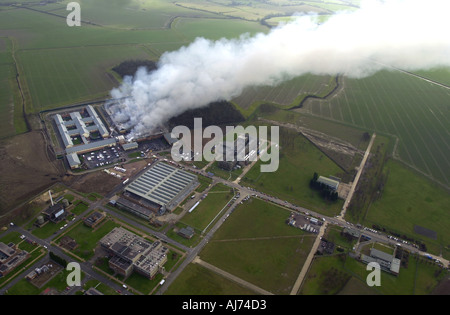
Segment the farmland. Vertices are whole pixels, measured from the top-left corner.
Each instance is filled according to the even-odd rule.
[[[17,7],[0,7],[0,73],[1,89],[7,89],[0,94],[0,109],[2,120],[1,137],[10,136],[27,131],[22,115],[22,104],[19,92],[19,87],[15,79],[15,61],[19,74],[18,81],[25,97],[25,109],[27,114],[34,114],[43,110],[91,100],[107,98],[110,90],[120,84],[111,69],[123,61],[133,59],[144,59],[157,60],[164,52],[177,49],[199,36],[215,39],[236,37],[245,32],[251,33],[267,31],[267,27],[255,22],[240,20],[236,21],[216,14],[184,8],[167,1],[158,0],[147,3],[132,1],[122,3],[103,0],[99,1],[84,0],[79,3],[83,8],[82,27],[68,27],[65,20],[68,13],[65,6],[69,1]]]
[[[312,94],[317,95],[326,94],[329,90],[334,88],[334,78],[331,76],[319,76],[309,74],[283,82],[277,86],[249,87],[245,89],[241,95],[232,101],[243,110],[243,113],[249,114],[255,109],[256,105],[263,103],[271,103],[280,105],[284,108],[298,106],[302,99],[307,95]]]
[[[79,47],[67,49],[36,50],[25,50],[18,55],[23,68],[27,69],[25,77],[34,108],[29,110],[35,112],[74,102],[79,102],[98,97],[106,98],[109,90],[118,85],[113,76],[101,70],[110,68],[126,58],[144,59],[153,58],[143,46],[127,46],[113,47],[103,46],[101,47]]]
[[[429,83],[416,77],[397,71],[389,71],[385,70],[365,79],[354,79],[344,78],[344,89],[333,97],[325,101],[315,100],[308,101],[303,108],[298,110],[302,113],[316,116],[387,134],[398,140],[398,144],[395,148],[393,155],[408,165],[445,186],[449,186],[450,169],[448,133],[449,119],[448,110],[449,90]]]

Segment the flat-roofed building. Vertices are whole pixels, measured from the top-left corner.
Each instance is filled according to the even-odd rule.
[[[381,269],[385,271],[393,274],[398,275],[400,270],[400,265],[401,261],[392,255],[386,253],[381,251],[374,248],[371,248],[370,252],[370,256],[365,255],[361,253],[361,259],[364,263],[368,264],[372,262],[375,262],[379,264]]]
[[[100,224],[105,218],[106,217],[105,213],[99,211],[95,211],[87,217],[84,221],[84,224],[89,227],[94,228]]]
[[[100,240],[100,245],[115,256],[109,260],[109,264],[112,269],[124,276],[128,276],[134,271],[139,273],[150,279],[154,278],[156,274],[162,270],[163,266],[167,261],[168,248],[162,245],[160,241],[151,242],[127,230],[120,227],[116,227],[109,233]]]
[[[183,237],[187,239],[191,239],[194,236],[195,232],[193,228],[189,226],[188,226],[180,229],[177,234],[178,234]]]
[[[5,276],[13,270],[18,266],[30,256],[28,252],[23,250],[20,250],[15,244],[11,243],[7,245],[1,242],[0,243],[0,275]]]
[[[199,184],[197,176],[185,171],[169,165],[165,163],[160,162],[151,167],[147,171],[125,187],[125,191],[145,200],[149,202],[160,206],[159,214],[163,214],[167,210],[171,211],[195,189]]]

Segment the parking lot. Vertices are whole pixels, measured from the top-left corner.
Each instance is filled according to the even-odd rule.
[[[80,155],[88,169],[93,169],[108,166],[112,166],[117,163],[123,162],[136,157],[130,157],[130,154],[137,152],[141,153],[138,158],[143,158],[150,157],[152,152],[156,152],[170,149],[170,147],[166,141],[162,138],[158,138],[151,140],[143,141],[139,143],[139,147],[137,149],[125,151],[120,144],[111,147],[105,148],[92,152],[87,153]]]
[[[118,162],[122,159],[123,149],[119,146],[112,146],[114,147],[106,148],[92,152],[81,155],[82,156],[87,167],[90,169],[107,165],[112,165]]]

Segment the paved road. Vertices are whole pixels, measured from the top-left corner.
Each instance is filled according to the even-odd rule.
[[[16,231],[24,235],[29,239],[36,242],[38,244],[43,247],[46,246],[47,248],[58,256],[64,259],[69,262],[73,261],[73,258],[72,258],[59,248],[55,246],[53,246],[47,241],[36,237],[32,234],[25,230],[19,227],[15,226],[14,227],[10,227],[10,231]],[[116,290],[124,290],[121,286],[115,282],[111,281],[110,279],[95,271],[90,263],[86,262],[80,264],[81,270],[88,276],[99,281]],[[10,288],[25,277],[27,274],[33,270],[38,266],[44,263],[49,260],[48,254],[47,254],[25,270],[17,277],[10,281],[4,286],[0,290],[0,295],[2,295]],[[124,294],[128,294],[125,291]]]

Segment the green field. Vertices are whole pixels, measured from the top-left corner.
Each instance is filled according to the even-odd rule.
[[[401,268],[398,277],[394,276],[382,271],[381,274],[380,287],[369,287],[366,283],[366,279],[370,272],[366,270],[366,265],[354,259],[344,255],[336,255],[325,257],[316,257],[301,288],[300,294],[307,295],[327,294],[331,295],[335,294],[350,295],[374,295],[378,294],[389,295],[423,295],[430,294],[437,285],[441,281],[448,275],[448,272],[437,266],[422,259],[417,260],[416,256],[410,256],[407,268]]]
[[[448,127],[450,123],[448,112],[449,90],[432,84],[413,76],[397,71],[389,71],[385,70],[363,79],[354,79],[344,78],[342,83],[345,88],[334,97],[326,101],[312,100],[306,103],[300,112],[346,123],[358,127],[392,135],[400,140],[393,155],[407,164],[448,187],[450,183],[450,167],[448,133]],[[437,79],[443,77],[442,72],[438,72]]]
[[[113,67],[125,59],[155,59],[145,47],[128,45],[116,47],[107,46],[95,47],[77,47],[71,48],[28,50],[21,51],[18,55],[24,73],[23,77],[26,81],[33,105],[28,111],[36,112],[75,102],[80,102],[97,97],[106,98],[110,90],[119,84],[114,77],[105,70]]]
[[[343,170],[339,167],[322,152],[302,136],[295,133],[290,132],[284,136],[282,130],[285,128],[280,128],[280,156],[279,167],[277,171],[265,173],[260,172],[260,161],[258,161],[246,175],[242,178],[241,185],[254,187],[255,189],[291,202],[317,212],[330,216],[336,215],[340,210],[343,202],[339,200],[333,203],[325,201],[321,196],[319,192],[313,190],[309,187],[309,183],[313,176],[314,172],[326,176],[333,175],[341,177]]]
[[[216,233],[212,239],[200,254],[201,259],[213,265],[275,294],[289,294],[296,279],[314,241],[315,235],[307,234],[300,230],[288,226],[285,222],[291,212],[258,199],[251,199],[242,205],[239,205]]]
[[[197,264],[190,263],[184,270],[182,274],[178,277],[176,279],[165,293],[165,295],[253,295],[257,293],[241,286],[236,283],[221,276]]]
[[[450,196],[447,191],[443,189],[426,178],[408,169],[396,161],[389,161],[385,167],[388,172],[388,180],[380,198],[371,204],[364,223],[367,226],[374,224],[387,228],[400,234],[404,234],[413,238],[423,240],[427,245],[430,252],[437,254],[442,253],[446,259],[450,259],[450,236],[448,232],[448,226],[450,226],[450,215],[448,211],[448,206],[450,203]],[[420,235],[414,232],[414,225],[421,226],[437,233],[437,239],[432,239],[428,237]]]
[[[116,227],[120,226],[120,225],[111,221],[106,221],[94,230],[86,225],[82,222],[80,222],[68,232],[64,234],[72,238],[76,241],[79,246],[74,250],[74,254],[86,260],[90,259],[94,254],[94,249],[97,245],[101,238],[111,231]],[[59,243],[58,241],[55,242]]]
[[[199,204],[191,213],[187,212],[180,221],[182,223],[192,227],[200,234],[207,226],[212,227],[212,222],[219,213],[226,205],[230,201],[233,196],[233,192],[230,192],[230,188],[222,184],[217,184],[210,189],[206,198],[202,200]]]

